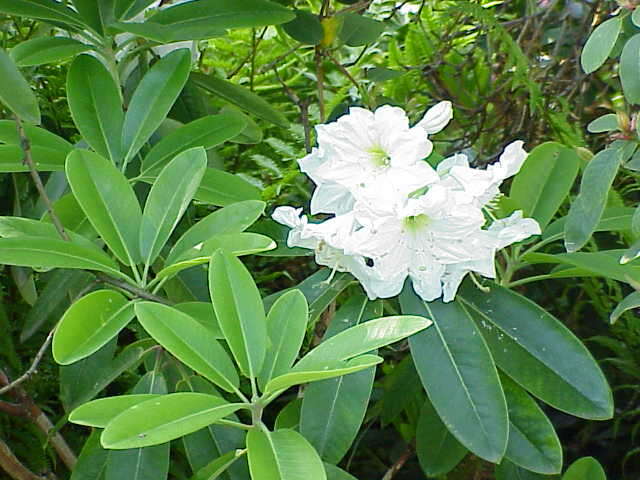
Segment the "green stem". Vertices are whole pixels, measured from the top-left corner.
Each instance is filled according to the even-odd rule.
[[[510,288],[530,283],[537,281],[545,280],[553,278],[550,274],[543,274],[541,275],[533,276],[525,278],[504,284],[505,287]]]
[[[222,420],[218,420],[214,423],[218,424],[228,426],[245,430],[249,430],[253,428],[253,426],[242,423],[229,420],[221,419]]]

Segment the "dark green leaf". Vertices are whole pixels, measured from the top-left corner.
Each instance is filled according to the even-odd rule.
[[[84,27],[85,25],[80,17],[72,10],[61,3],[48,0],[0,0],[0,12],[20,16],[63,23],[78,27]]]
[[[41,37],[28,40],[17,45],[10,52],[10,56],[19,67],[36,66],[51,63],[58,63],[91,49],[91,46],[70,38],[62,37]]]
[[[611,324],[615,323],[624,312],[628,310],[634,309],[640,307],[640,292],[633,292],[625,297],[616,307],[610,316],[610,322]]]
[[[323,29],[318,16],[306,10],[295,10],[296,18],[283,25],[283,28],[286,33],[294,39],[304,44],[314,45],[318,45],[321,41],[323,37]]]
[[[0,49],[0,75],[3,79],[0,83],[0,101],[24,121],[34,124],[40,124],[40,111],[37,98],[29,85],[18,69],[13,61],[1,47]],[[2,10],[2,3],[0,3],[0,10]]]
[[[575,461],[563,475],[562,480],[606,480],[606,475],[600,463],[594,457],[584,457]]]
[[[627,41],[622,51],[620,59],[619,74],[622,85],[623,92],[626,99],[630,104],[636,104],[640,103],[640,34],[636,34],[631,39]]]
[[[339,37],[342,42],[353,47],[360,46],[377,41],[383,32],[385,27],[384,23],[364,16],[359,14],[350,12],[340,16],[343,22],[339,33]]]
[[[605,114],[590,122],[587,127],[587,130],[592,133],[599,133],[612,131],[618,129],[618,116],[615,114]]]
[[[604,64],[604,63],[613,49],[622,28],[622,18],[618,16],[607,20],[598,26],[590,35],[585,45],[581,54],[581,64],[584,71],[588,74],[594,71]]]

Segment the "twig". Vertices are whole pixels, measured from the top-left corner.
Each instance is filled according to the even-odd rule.
[[[26,135],[25,131],[20,119],[17,115],[15,119],[21,147],[24,155],[23,162],[28,168],[37,190],[45,205],[55,227],[59,234],[64,240],[69,241],[69,238],[60,220],[54,212],[52,203],[47,194],[39,174],[32,157],[30,141]]]
[[[5,393],[11,390],[19,385],[31,377],[37,370],[37,368],[44,355],[50,344],[55,330],[54,327],[49,333],[45,341],[40,348],[35,357],[31,365],[27,371],[15,380],[13,382],[7,383],[4,387],[0,388],[0,395]]]
[[[308,100],[302,100],[284,81],[278,74],[277,67],[273,67],[276,78],[281,84],[288,97],[299,107],[301,122],[303,126],[304,134],[305,149],[307,153],[311,153],[311,138],[310,140],[311,133],[308,110],[309,104]]]
[[[7,444],[0,438],[0,466],[9,476],[11,478],[15,480],[43,480],[44,477],[39,476],[27,469],[12,452]]]
[[[0,411],[16,417],[23,417],[27,416],[27,412],[22,405],[6,402],[0,400]]]
[[[320,123],[324,123],[325,119],[324,92],[324,72],[322,64],[322,55],[320,47],[316,47],[315,59],[316,69],[316,75],[318,90],[318,97],[319,111]]]
[[[104,274],[98,273],[96,277],[98,281],[117,287],[130,293],[137,297],[167,305],[173,305],[173,303],[166,299],[148,292],[145,290],[134,286],[126,282],[116,279]]]
[[[396,461],[387,471],[381,480],[391,480],[395,475],[404,465],[414,453],[410,446]]]

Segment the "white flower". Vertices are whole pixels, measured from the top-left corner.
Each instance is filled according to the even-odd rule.
[[[409,128],[409,120],[401,107],[383,106],[373,112],[360,108],[351,108],[348,115],[341,116],[336,122],[316,127],[318,146],[307,156],[299,161],[301,168],[318,186],[312,202],[312,213],[343,213],[354,198],[385,204],[401,199],[417,189],[439,180],[435,170],[423,160],[431,153],[433,147],[422,127]]]
[[[520,169],[526,158],[527,154],[523,147],[523,141],[516,141],[506,146],[497,163],[489,165],[485,170],[471,168],[465,154],[457,154],[444,160],[438,164],[437,171],[441,178],[442,183],[457,193],[456,198],[456,203],[473,203],[480,207],[485,205],[499,194],[499,185],[506,179],[516,174]]]
[[[372,299],[377,297],[373,292],[368,290],[368,283],[377,279],[368,279],[370,275],[375,275],[366,264],[365,258],[360,255],[349,255],[344,252],[344,244],[353,230],[354,223],[352,215],[338,216],[317,224],[309,223],[305,215],[301,216],[302,210],[287,206],[275,208],[272,219],[291,228],[287,241],[288,247],[299,247],[314,250],[316,263],[327,266],[334,270],[342,272],[349,272],[357,278],[365,288]],[[383,282],[382,278],[378,278],[377,282]]]
[[[418,122],[416,126],[422,128],[427,134],[431,135],[439,132],[444,129],[453,117],[452,105],[450,101],[442,101],[427,111],[422,120]]]

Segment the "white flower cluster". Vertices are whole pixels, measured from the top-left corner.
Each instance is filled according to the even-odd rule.
[[[384,105],[373,112],[355,107],[335,122],[316,127],[318,147],[299,161],[301,168],[317,185],[311,200],[311,212],[334,215],[320,223],[310,223],[301,211],[292,207],[278,207],[273,214],[274,220],[291,227],[287,245],[315,250],[316,263],[349,272],[359,280],[371,299],[392,297],[400,292],[407,277],[411,278],[415,290],[426,302],[442,297],[444,301],[452,301],[464,276],[469,272],[476,272],[486,277],[495,278],[494,256],[497,250],[541,232],[536,220],[523,217],[519,211],[488,226],[483,209],[498,193],[502,181],[518,172],[526,157],[521,140],[507,146],[497,162],[483,170],[470,167],[467,157],[461,153],[445,159],[434,169],[425,160],[434,148],[428,137],[444,128],[452,117],[451,103],[444,101],[431,108],[420,122],[411,127],[403,109]]]

